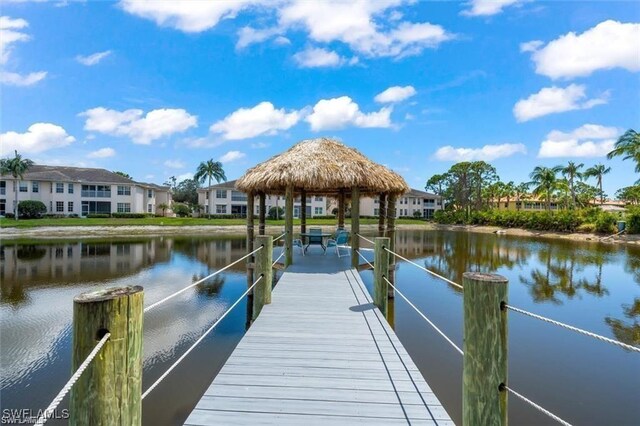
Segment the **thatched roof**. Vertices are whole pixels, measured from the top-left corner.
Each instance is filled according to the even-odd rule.
[[[287,186],[293,185],[295,193],[304,190],[309,194],[336,194],[340,191],[345,191],[348,196],[353,186],[359,187],[362,194],[368,195],[382,193],[403,194],[410,189],[402,177],[386,167],[371,161],[358,151],[332,139],[319,138],[317,139],[303,140],[286,151],[248,170],[236,183],[236,189],[245,192],[263,192],[269,194],[280,194],[285,192]]]

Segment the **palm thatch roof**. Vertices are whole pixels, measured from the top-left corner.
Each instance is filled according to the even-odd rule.
[[[357,186],[363,195],[385,193],[402,194],[410,190],[402,177],[388,168],[373,162],[355,149],[329,138],[320,138],[316,139],[303,140],[286,151],[248,170],[236,183],[236,189],[245,192],[263,192],[269,194],[283,194],[288,186],[293,186],[296,193],[303,189],[309,194],[318,194],[331,195],[343,191],[348,195],[353,187]]]

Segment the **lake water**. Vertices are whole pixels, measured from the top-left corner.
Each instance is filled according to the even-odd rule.
[[[70,242],[43,241],[17,245],[5,240],[0,247],[0,355],[2,408],[44,409],[70,376],[72,300],[78,293],[108,286],[143,285],[146,306],[246,254],[244,236],[210,237],[170,237],[74,241]],[[497,272],[509,278],[509,303],[516,306],[631,344],[640,344],[640,247],[443,231],[398,231],[396,249],[401,254],[459,283],[465,271]],[[640,419],[640,355],[512,312],[509,316],[509,385],[573,424],[604,425],[632,425]],[[143,389],[148,388],[245,290],[248,282],[241,263],[145,315]],[[220,324],[143,402],[144,425],[182,423],[246,330],[248,309],[244,300]],[[393,326],[408,351],[453,419],[461,424],[461,400],[462,358],[407,304],[399,297],[393,303]],[[462,347],[462,295],[458,289],[401,261],[396,272],[396,286],[458,345]],[[514,424],[555,424],[512,396],[509,401],[510,421]],[[364,271],[360,274],[371,291],[372,272]]]

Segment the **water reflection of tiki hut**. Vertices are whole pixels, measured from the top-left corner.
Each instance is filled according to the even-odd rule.
[[[265,221],[265,195],[285,195],[285,265],[292,264],[293,212],[294,198],[299,196],[301,202],[300,215],[302,232],[306,232],[306,198],[314,195],[338,198],[338,213],[337,224],[339,228],[344,228],[345,200],[350,198],[352,207],[351,228],[352,261],[356,264],[358,257],[355,251],[358,247],[358,239],[355,235],[359,230],[359,197],[364,196],[379,197],[379,232],[392,236],[395,222],[395,204],[398,196],[408,191],[409,187],[402,177],[388,168],[370,160],[358,151],[335,140],[326,138],[319,138],[299,142],[288,150],[248,170],[236,183],[236,188],[248,194],[247,219],[247,238],[252,250],[254,210],[253,201],[256,195],[259,199],[259,233],[264,235]]]

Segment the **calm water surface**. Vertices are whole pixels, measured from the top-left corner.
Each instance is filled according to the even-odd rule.
[[[108,241],[44,242],[17,245],[5,240],[0,247],[0,332],[1,408],[45,408],[70,375],[72,297],[82,292],[107,286],[143,285],[146,306],[246,254],[245,238],[228,236],[212,238],[185,238],[113,239]],[[441,231],[399,231],[396,250],[414,261],[460,283],[463,271],[492,271],[506,276],[510,281],[509,303],[628,343],[640,345],[640,249],[635,247]],[[509,316],[509,379],[512,387],[574,424],[605,425],[637,425],[640,414],[640,355],[513,313]],[[145,315],[144,328],[144,390],[154,381],[246,290],[247,280],[242,266],[211,279]],[[244,300],[144,401],[144,425],[182,423],[247,328],[247,305]],[[461,357],[400,298],[394,301],[392,322],[399,337],[454,420],[461,423]],[[408,297],[457,344],[462,345],[462,295],[455,288],[420,271],[408,263],[397,264],[396,285]],[[554,424],[514,398],[510,398],[510,420],[515,424]],[[371,290],[372,272],[365,271],[360,274]]]

